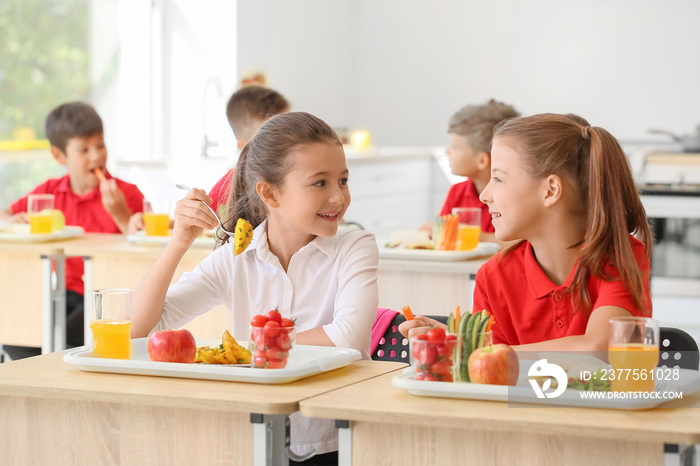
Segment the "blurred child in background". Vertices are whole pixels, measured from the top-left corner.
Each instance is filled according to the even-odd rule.
[[[453,185],[450,189],[439,215],[451,214],[454,207],[478,207],[482,209],[481,232],[479,242],[501,242],[496,239],[487,206],[478,197],[490,180],[491,156],[491,145],[494,126],[503,120],[519,116],[512,106],[492,100],[485,104],[464,106],[449,119],[448,130],[450,143],[447,149],[452,174],[468,177],[465,181]],[[432,236],[433,223],[426,223],[420,228]]]
[[[82,226],[86,232],[115,233],[126,232],[130,217],[137,212],[142,212],[143,195],[136,186],[111,176],[106,167],[107,157],[102,119],[91,105],[81,102],[72,102],[58,106],[47,116],[45,130],[51,145],[50,151],[57,162],[66,166],[67,174],[60,178],[47,180],[0,212],[0,220],[27,224],[27,199],[29,194],[46,193],[55,195],[55,209],[64,213],[66,225]],[[66,258],[66,264],[67,346],[71,347],[83,345],[83,263],[81,258]],[[13,359],[13,348],[5,346]],[[39,348],[25,352],[39,354]]]

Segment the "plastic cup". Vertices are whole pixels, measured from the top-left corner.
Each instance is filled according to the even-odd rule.
[[[132,291],[128,289],[103,289],[89,291],[90,315],[90,327],[92,331],[92,348],[94,357],[120,359],[131,359],[131,341],[130,332],[132,325]]]
[[[55,199],[54,194],[33,194],[28,196],[27,212],[29,218],[30,234],[47,234],[53,232],[53,214]]]
[[[452,209],[452,214],[458,215],[459,219],[457,249],[463,251],[467,251],[475,249],[479,242],[479,237],[481,230],[481,209],[477,207],[459,207]]]
[[[294,343],[295,335],[295,327],[256,327],[250,326],[251,336],[249,344],[249,349],[251,353],[251,366],[255,368],[270,369],[278,369],[285,368],[287,364],[290,351]]]
[[[439,339],[431,338],[431,334],[421,334],[413,338],[411,342],[411,364],[416,369],[416,380],[432,381],[453,382],[455,373],[455,366],[457,362],[457,349],[458,347],[457,336],[453,334],[444,334],[444,338]]]
[[[616,317],[609,320],[609,359],[615,375],[611,378],[611,391],[624,392],[651,392],[655,391],[654,376],[654,371],[659,359],[659,328],[658,321],[650,318],[636,317]]]
[[[147,236],[168,236],[170,223],[169,212],[169,200],[166,198],[156,198],[152,199],[143,199],[143,214],[146,233]]]

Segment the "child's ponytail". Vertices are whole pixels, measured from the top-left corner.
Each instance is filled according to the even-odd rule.
[[[587,144],[589,148],[587,186],[587,229],[584,247],[579,258],[580,266],[574,278],[575,283],[580,278],[580,284],[586,283],[590,274],[610,280],[604,269],[606,264],[612,265],[632,296],[638,308],[648,312],[650,303],[644,302],[645,284],[649,279],[647,271],[640,271],[628,235],[633,232],[646,246],[646,258],[650,256],[652,239],[644,209],[636,189],[627,158],[616,139],[608,131],[598,127],[582,126],[581,135],[584,151]],[[587,310],[590,306],[590,298],[584,286],[578,289],[578,298]]]

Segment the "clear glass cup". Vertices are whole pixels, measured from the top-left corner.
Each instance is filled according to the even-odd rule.
[[[53,232],[53,214],[55,202],[55,198],[53,194],[32,194],[28,196],[27,213],[29,218],[30,234],[47,234]]]
[[[609,320],[609,347],[608,357],[614,371],[614,377],[611,377],[611,391],[626,392],[651,392],[655,391],[654,376],[654,371],[659,359],[659,324],[655,319],[640,317],[616,317]]]
[[[416,380],[454,382],[455,366],[457,362],[458,343],[456,335],[443,332],[436,335],[430,333],[418,335],[413,338],[411,342],[411,365],[416,369]]]
[[[170,204],[168,198],[155,198],[151,199],[143,199],[143,213],[146,235],[151,236],[168,236],[170,224]]]
[[[467,251],[475,249],[479,242],[479,238],[481,231],[481,209],[477,207],[456,207],[452,209],[452,214],[457,215],[459,219],[458,224],[458,234],[457,249],[463,251]]]
[[[290,351],[294,344],[295,336],[295,327],[256,327],[250,326],[250,335],[249,350],[251,353],[251,366],[255,368],[274,369],[286,368]]]
[[[131,341],[130,332],[132,325],[132,291],[128,289],[102,289],[89,291],[89,298],[90,326],[92,333],[92,348],[94,357],[120,359],[131,359]]]

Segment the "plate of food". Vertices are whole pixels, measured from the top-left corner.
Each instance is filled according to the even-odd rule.
[[[35,234],[29,233],[29,224],[3,224],[0,228],[0,241],[4,242],[27,243],[39,243],[66,240],[80,236],[84,234],[84,228],[77,226],[65,226],[60,230],[49,233]]]
[[[379,248],[379,254],[381,258],[436,261],[461,261],[492,256],[500,251],[500,247],[497,243],[479,242],[476,248],[468,251],[451,250],[439,250],[417,247],[385,247]]]
[[[220,358],[218,363],[181,363],[152,361],[147,350],[147,338],[132,339],[131,358],[127,360],[99,358],[94,356],[91,346],[84,346],[70,350],[64,357],[64,362],[74,365],[83,371],[169,377],[187,378],[268,384],[279,384],[291,382],[348,365],[361,358],[361,353],[355,349],[322,346],[296,345],[290,351],[286,367],[279,369],[260,369],[251,367],[250,364],[239,364],[237,358],[232,359]],[[204,353],[214,350],[211,355],[216,361],[215,349],[223,344],[221,340],[209,339],[195,339],[201,358],[209,360]],[[247,348],[248,343],[241,340],[240,345]]]
[[[143,230],[127,235],[127,241],[138,244],[151,245],[159,245],[163,246],[168,244],[171,237],[169,232],[169,236],[152,236],[146,235],[146,231]],[[216,244],[215,232],[211,231],[206,231],[196,238],[192,245],[192,246],[199,247],[214,248]]]

